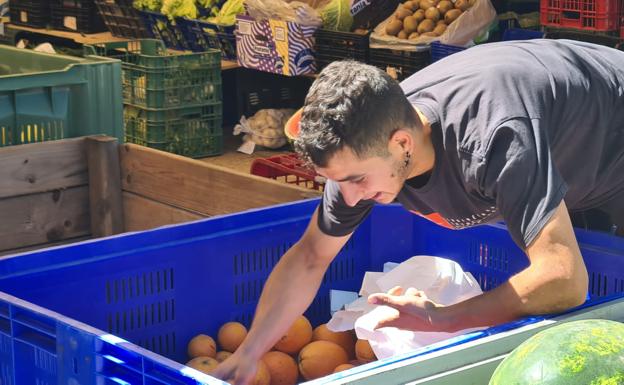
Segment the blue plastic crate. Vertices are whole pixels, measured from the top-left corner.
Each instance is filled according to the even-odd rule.
[[[147,385],[223,383],[204,375],[193,378],[195,372],[176,362],[186,362],[186,346],[191,337],[201,332],[214,335],[223,322],[237,320],[249,325],[264,282],[280,257],[302,234],[319,200],[315,199],[135,233],[42,250],[0,260],[0,378],[3,384],[143,384]],[[514,244],[503,226],[482,226],[460,231],[445,229],[407,212],[398,206],[382,206],[374,209],[370,218],[360,227],[329,268],[317,296],[306,314],[315,325],[329,320],[329,289],[358,290],[365,270],[381,270],[386,261],[400,262],[413,255],[430,254],[454,259],[474,275],[484,289],[491,289],[528,264],[526,257]],[[624,239],[579,231],[578,236],[590,275],[591,293],[594,299],[624,292]],[[536,320],[532,318],[454,339],[414,353],[421,355]],[[353,369],[360,371],[389,363],[385,360]]]
[[[221,50],[223,59],[230,60],[235,61],[237,57],[236,52],[236,48],[235,25],[227,26],[210,23],[202,20],[182,18],[177,18],[176,22],[184,37],[186,46],[191,50],[195,52],[203,52],[212,49],[217,49]]]
[[[502,38],[503,41],[520,40],[528,40],[542,38],[544,37],[544,33],[542,31],[532,30],[517,28],[509,28],[504,31]]]
[[[468,48],[466,47],[458,46],[443,44],[438,41],[434,41],[430,43],[431,51],[431,62],[435,62],[445,57],[455,53],[460,52]]]
[[[143,10],[138,10],[139,13],[143,20],[150,38],[158,39],[163,41],[166,47],[179,50],[189,50],[186,41],[182,32],[178,25],[173,23],[167,16],[156,12],[152,12]]]

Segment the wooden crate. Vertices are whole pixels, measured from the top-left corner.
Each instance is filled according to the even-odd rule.
[[[188,158],[132,144],[119,145],[116,139],[104,136],[95,136],[0,148],[0,216],[0,255],[13,254],[33,249],[115,234],[127,231],[136,231],[218,215],[318,196],[318,192],[227,169]]]

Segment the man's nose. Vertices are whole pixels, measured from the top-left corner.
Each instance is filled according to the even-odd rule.
[[[364,194],[363,190],[359,186],[346,182],[341,185],[341,191],[344,200],[347,205],[351,207],[355,206],[359,201],[363,198]]]

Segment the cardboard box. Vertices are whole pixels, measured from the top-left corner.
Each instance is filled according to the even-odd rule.
[[[292,22],[277,20],[256,20],[248,16],[237,16],[237,26],[236,39],[238,62],[241,66],[262,71],[293,76],[314,73],[316,72],[316,65],[314,49],[314,35],[316,27],[305,26]]]

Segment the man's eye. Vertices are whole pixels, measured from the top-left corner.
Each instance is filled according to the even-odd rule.
[[[366,178],[367,177],[363,177],[359,178],[353,181],[354,183],[358,184],[363,182]]]

